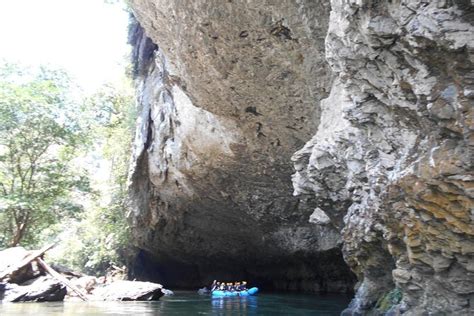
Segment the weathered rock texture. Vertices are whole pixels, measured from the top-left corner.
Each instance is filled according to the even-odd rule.
[[[352,286],[354,278],[343,261],[340,249],[340,234],[333,225],[318,225],[309,219],[314,210],[311,198],[292,196],[291,175],[294,171],[290,158],[315,132],[319,117],[318,101],[327,96],[331,81],[331,74],[325,61],[324,41],[327,31],[330,7],[328,1],[203,1],[133,0],[133,12],[144,29],[137,25],[131,31],[139,95],[140,113],[132,174],[132,226],[137,243],[143,251],[139,257],[140,271],[168,286],[196,286],[217,278],[261,277],[261,282],[271,281],[273,286],[286,289],[345,291]]]
[[[133,0],[133,9],[145,32],[137,25],[133,38],[142,112],[136,144],[132,191],[134,210],[132,217],[138,244],[147,251],[140,254],[142,268],[151,272],[161,266],[163,275],[179,275],[184,270],[204,278],[219,269],[258,275],[263,272],[283,288],[341,289],[351,281],[340,258],[338,247],[342,231],[344,258],[361,281],[350,312],[363,313],[371,309],[382,295],[398,287],[404,298],[397,308],[410,314],[474,314],[474,251],[472,145],[474,82],[474,16],[472,0],[407,1],[333,0],[330,9],[327,1],[199,1]],[[289,157],[313,135],[312,139],[293,155],[295,197],[291,197]]]
[[[336,226],[343,227],[344,253],[346,261],[357,274],[361,283],[351,311],[363,312],[373,307],[382,294],[398,286],[404,295],[399,309],[410,315],[474,315],[474,230],[472,148],[473,143],[474,53],[474,18],[473,3],[469,1],[349,1],[333,0],[326,49],[327,59],[336,77],[329,97],[322,102],[322,112],[318,133],[293,157],[297,171],[293,179],[297,193],[313,193],[319,202],[318,206]]]

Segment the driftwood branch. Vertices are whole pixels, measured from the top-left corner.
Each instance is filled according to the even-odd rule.
[[[16,265],[13,266],[0,273],[0,280],[4,279],[13,273],[17,271],[30,263],[37,258],[41,256],[47,251],[52,248],[57,244],[55,243],[48,245],[39,250],[35,251],[26,257]]]
[[[83,301],[87,301],[88,300],[85,294],[82,293],[77,287],[70,283],[67,279],[57,272],[45,262],[40,258],[35,259],[45,270],[47,272],[53,277],[57,279],[59,281],[64,284],[75,292]]]

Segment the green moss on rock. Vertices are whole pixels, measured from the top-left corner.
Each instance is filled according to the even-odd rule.
[[[395,305],[399,304],[401,301],[402,297],[402,293],[400,289],[396,288],[386,293],[382,296],[379,299],[376,304],[376,309],[381,312],[385,312]]]

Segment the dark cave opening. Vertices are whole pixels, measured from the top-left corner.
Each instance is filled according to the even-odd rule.
[[[210,285],[213,280],[232,282],[245,280],[252,286],[256,286],[263,291],[270,292],[279,291],[305,293],[341,293],[352,294],[357,278],[350,270],[344,261],[340,249],[333,249],[309,256],[296,254],[290,256],[268,259],[248,260],[254,264],[229,264],[230,261],[209,263],[186,261],[180,261],[168,258],[158,258],[145,250],[140,249],[134,259],[130,267],[130,278],[145,281],[157,282],[172,290],[195,290]]]

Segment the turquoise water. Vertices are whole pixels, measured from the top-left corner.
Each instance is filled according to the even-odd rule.
[[[244,298],[234,297],[214,299],[208,296],[200,296],[194,293],[186,292],[178,292],[175,296],[165,297],[155,302],[67,302],[37,303],[14,303],[0,304],[0,315],[112,315],[235,315],[338,315],[349,303],[351,297],[340,295],[326,295],[322,296],[294,294],[261,294],[257,296]]]

